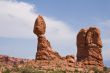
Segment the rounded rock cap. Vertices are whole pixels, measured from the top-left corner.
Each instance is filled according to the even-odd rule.
[[[44,35],[46,30],[46,25],[44,20],[42,16],[40,15],[39,15],[35,22],[33,31],[37,36]]]

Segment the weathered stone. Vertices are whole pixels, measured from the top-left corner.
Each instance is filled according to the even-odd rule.
[[[76,40],[77,44],[77,47],[80,48],[84,49],[86,44],[85,45],[86,40],[85,42],[86,32],[86,30],[85,29],[81,29],[77,36],[77,42]]]
[[[46,30],[46,25],[44,20],[42,16],[39,15],[35,22],[34,26],[34,30],[33,31],[37,36],[44,35]]]
[[[42,37],[38,37],[38,44],[36,56],[36,60],[54,60],[52,59],[60,58],[60,55],[56,52],[53,51],[49,41],[44,37],[46,36],[40,36]]]
[[[75,57],[72,55],[68,55],[67,54],[66,59],[69,63],[75,63]]]
[[[85,45],[86,46],[85,42],[86,43],[85,39],[86,40],[85,36],[86,38],[86,32],[88,32],[84,29],[81,29],[77,36],[77,52],[78,50],[77,55],[77,61],[79,61],[86,58],[88,54],[88,50],[84,50],[86,49]]]
[[[19,64],[27,62],[29,59],[17,58],[11,57],[4,55],[0,55],[0,62],[7,64]]]
[[[86,43],[88,47],[91,47],[102,48],[102,42],[100,36],[100,32],[98,28],[90,27],[87,32],[86,39]]]
[[[47,40],[44,34],[45,34],[46,26],[45,22],[42,16],[38,16],[37,20],[35,22],[34,29],[34,33],[38,36],[38,40],[37,51],[35,60],[47,60],[60,59],[61,58],[59,54],[57,52],[53,51],[49,41]]]
[[[81,62],[86,65],[93,65],[102,66],[103,68],[103,62],[102,53],[101,55],[102,51],[102,48],[101,50],[102,46],[102,42],[100,36],[100,32],[98,28],[94,27],[90,27],[90,28],[86,30],[84,29],[80,30],[80,31],[77,36],[77,62]]]

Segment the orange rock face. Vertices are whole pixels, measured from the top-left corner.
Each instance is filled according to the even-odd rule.
[[[11,57],[4,55],[0,55],[0,63],[4,64],[2,63],[7,64],[22,64],[28,61],[29,61],[29,59],[17,58]]]
[[[38,43],[37,48],[36,59],[34,60],[51,60],[59,58],[61,58],[59,54],[57,52],[53,51],[49,41],[47,40],[44,34],[45,34],[46,26],[45,22],[42,16],[38,16],[37,20],[35,22],[34,28],[33,32],[38,36]]]
[[[75,63],[75,59],[73,55],[68,55],[65,57],[68,62],[71,63]]]
[[[45,22],[42,16],[39,15],[35,22],[34,26],[34,30],[33,31],[37,36],[44,35],[45,34],[46,26]]]
[[[100,32],[98,28],[94,27],[90,27],[89,29],[85,30],[86,29],[81,29],[77,36],[77,62],[81,62],[85,65],[93,65],[102,66],[103,68],[103,60],[101,52],[102,54],[102,48],[101,50],[102,46],[102,42],[100,36]]]
[[[36,60],[54,60],[52,59],[60,58],[59,54],[58,53],[53,51],[51,47],[50,42],[44,37],[46,36],[41,36],[39,37],[38,38],[38,43],[36,56]]]

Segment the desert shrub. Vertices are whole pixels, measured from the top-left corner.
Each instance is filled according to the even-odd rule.
[[[8,69],[6,69],[1,73],[10,73],[12,72]]]
[[[53,71],[48,73],[66,73],[66,71],[62,70],[57,70]]]
[[[108,68],[106,66],[102,69],[105,71],[107,71]]]
[[[110,73],[110,68],[105,66],[103,69],[104,73]]]
[[[94,73],[102,73],[104,72],[100,70],[95,66],[93,70],[94,70]]]
[[[79,73],[77,66],[74,71],[74,73]]]
[[[26,68],[21,68],[19,69],[20,73],[45,73],[42,71],[36,70],[31,68],[25,67]]]

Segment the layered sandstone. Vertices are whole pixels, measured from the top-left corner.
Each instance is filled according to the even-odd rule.
[[[98,28],[94,27],[90,27],[89,29],[81,29],[77,36],[77,62],[81,62],[85,65],[95,65],[103,67],[103,60],[101,52],[102,54],[102,48],[101,50],[102,46],[102,43],[100,35],[100,32]]]
[[[29,59],[17,58],[11,57],[4,55],[0,55],[0,63],[5,64],[24,64],[24,63],[29,61]]]
[[[45,36],[46,26],[45,22],[42,16],[38,16],[38,18],[36,19],[33,32],[38,36],[38,40],[37,51],[35,60],[47,60],[60,59],[61,58],[59,54],[57,52],[53,51],[53,50],[51,46],[49,41],[47,40]]]

